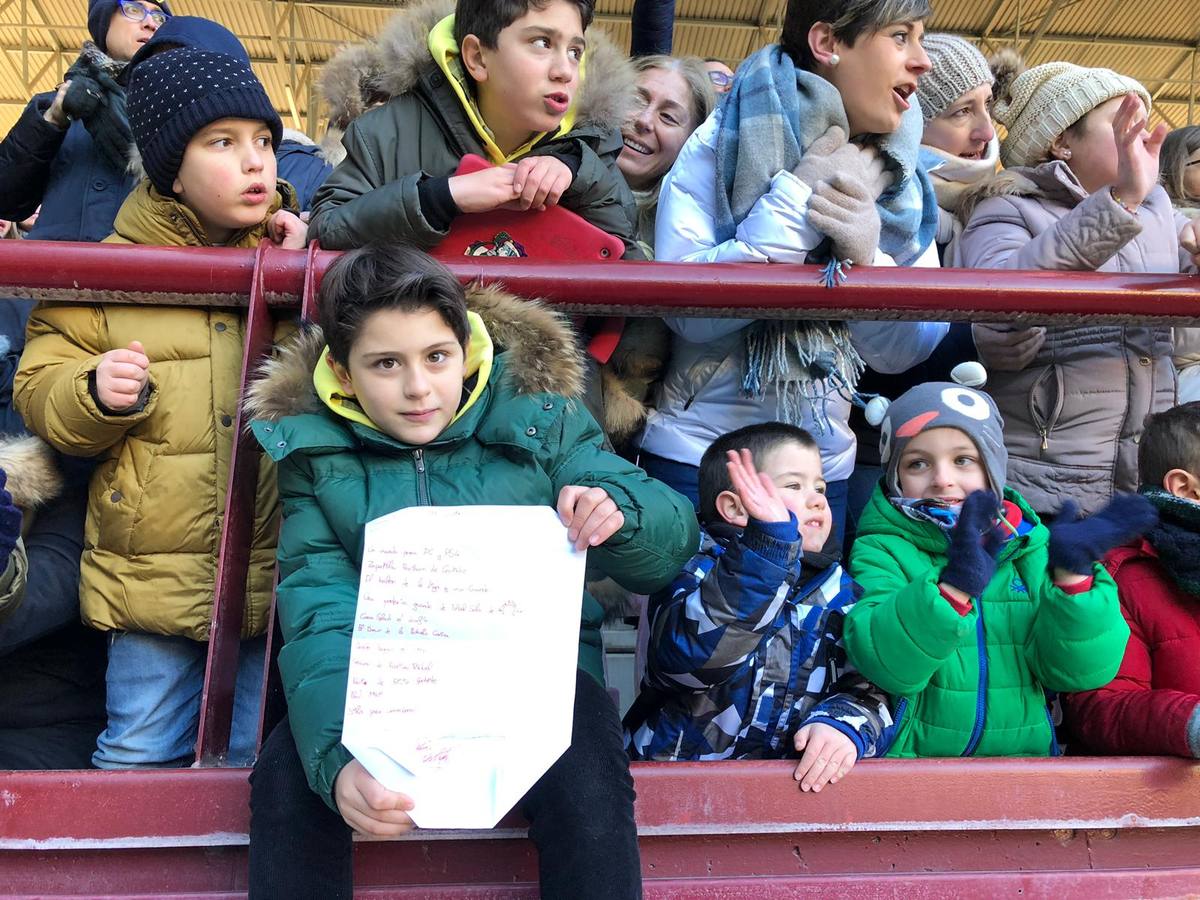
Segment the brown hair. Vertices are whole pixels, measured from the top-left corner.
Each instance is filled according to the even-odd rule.
[[[1165,139],[1160,153],[1160,179],[1172,202],[1179,205],[1197,202],[1200,198],[1187,196],[1183,186],[1184,170],[1190,156],[1200,149],[1200,126],[1189,126],[1172,131]]]
[[[781,32],[780,45],[798,67],[811,71],[815,69],[816,63],[809,46],[809,32],[814,25],[821,22],[830,24],[836,38],[847,45],[853,45],[861,35],[874,33],[892,23],[924,20],[932,15],[930,0],[789,0]]]
[[[1181,469],[1200,476],[1200,400],[1178,405],[1165,411],[1147,416],[1139,445],[1139,481],[1142,486],[1161,488],[1166,474],[1173,469]]]

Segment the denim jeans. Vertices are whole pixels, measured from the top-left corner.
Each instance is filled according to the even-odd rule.
[[[92,763],[102,769],[189,766],[196,745],[202,692],[209,644],[182,637],[115,631],[109,633],[107,684],[107,727],[99,737]],[[248,765],[253,761],[259,716],[266,636],[241,641],[228,760],[231,765]]]
[[[530,822],[529,835],[538,850],[541,896],[547,900],[633,900],[642,896],[639,854],[633,812],[634,792],[616,709],[606,691],[590,675],[578,670],[571,746],[524,797],[518,807]],[[353,894],[351,828],[310,789],[287,720],[283,719],[265,742],[251,778],[251,813],[249,863],[249,895],[252,900],[350,900]]]

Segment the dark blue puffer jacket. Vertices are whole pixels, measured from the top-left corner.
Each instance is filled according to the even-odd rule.
[[[324,159],[320,152],[320,148],[314,144],[302,142],[291,137],[293,132],[285,128],[284,138],[276,152],[277,164],[277,177],[286,181],[296,190],[300,211],[306,211],[311,209],[312,200],[317,190],[333,170],[333,166]]]
[[[112,232],[116,213],[135,183],[135,177],[107,162],[95,148],[91,136],[82,122],[74,121],[64,132],[42,117],[53,101],[55,92],[34,95],[18,121],[0,145],[0,218],[19,220],[26,218],[41,204],[42,210],[35,226],[29,235],[30,239],[99,242]]]

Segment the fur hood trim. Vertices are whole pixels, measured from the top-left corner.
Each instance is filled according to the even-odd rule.
[[[286,127],[282,130],[281,141],[290,141],[307,146],[315,146],[316,142],[306,134],[296,129]]]
[[[570,397],[580,397],[584,387],[584,367],[583,356],[568,320],[540,302],[519,298],[495,284],[483,285],[476,283],[467,288],[467,307],[481,316],[498,351],[509,355],[505,376],[520,394],[554,393]],[[261,364],[246,393],[245,406],[248,420],[262,419],[275,421],[291,415],[320,412],[323,406],[313,387],[313,371],[326,344],[321,327],[310,324],[278,348],[274,356]]]
[[[343,131],[348,124],[363,113],[372,101],[383,101],[410,91],[424,72],[437,66],[428,51],[428,35],[436,24],[454,11],[454,0],[420,0],[396,12],[374,40],[342,49],[325,65],[319,84],[321,95],[329,106],[331,124]],[[636,73],[626,56],[597,25],[588,29],[586,74],[576,101],[576,126],[590,124],[619,129],[633,111],[636,101]]]
[[[52,448],[40,438],[34,436],[12,435],[0,435],[0,467],[8,477],[5,488],[11,495],[16,506],[28,510],[46,503],[60,495],[62,490],[62,477]]]
[[[996,197],[1030,197],[1043,195],[1045,191],[1032,176],[1036,170],[1017,167],[1002,170],[970,187],[964,192],[958,205],[957,214],[961,222],[968,223],[976,207],[984,201]]]

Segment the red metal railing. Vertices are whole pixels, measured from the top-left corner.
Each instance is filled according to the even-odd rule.
[[[866,761],[847,781],[816,797],[796,792],[787,763],[637,764],[638,818],[649,897],[743,897],[749,883],[763,897],[793,897],[802,891],[831,892],[852,883],[861,895],[1005,893],[1080,897],[1178,895],[1200,886],[1200,767],[1176,759]],[[860,269],[837,290],[825,289],[811,267],[613,263],[565,265],[488,259],[451,266],[465,280],[481,276],[577,312],[1050,322],[1167,320],[1175,324],[1200,323],[1200,295],[1191,276],[1074,274],[956,270]],[[10,773],[0,778],[0,848],[22,852],[3,857],[7,891],[15,895],[54,893],[239,896],[244,889],[247,794],[244,770],[105,773]],[[245,372],[270,348],[272,309],[312,308],[320,278],[336,254],[320,251],[251,251],[0,242],[0,295],[67,301],[144,302],[247,307]],[[398,844],[359,844],[355,871],[364,896],[535,897],[536,866],[529,846],[512,827],[486,833],[420,834]],[[220,766],[227,751],[257,453],[239,411],[220,554],[197,758],[202,767]],[[64,873],[50,887],[47,871]]]

